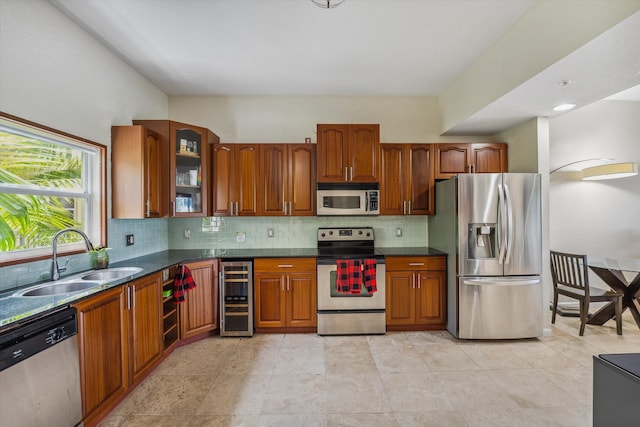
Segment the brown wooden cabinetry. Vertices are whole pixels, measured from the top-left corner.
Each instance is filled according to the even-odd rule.
[[[446,322],[446,258],[439,256],[433,257],[386,257],[386,321],[388,330],[444,329]]]
[[[178,308],[173,295],[175,274],[177,266],[172,266],[162,271],[162,290],[163,294],[162,305],[163,344],[163,348],[165,354],[174,347],[179,338],[179,325]]]
[[[136,280],[128,284],[125,289],[127,293],[129,333],[129,352],[130,362],[129,367],[131,385],[146,375],[151,367],[161,358],[163,351],[161,315],[161,273],[155,273]]]
[[[381,194],[380,199],[380,213],[384,215],[426,215],[434,213],[434,175],[433,146],[429,144],[381,144],[382,179],[380,181]]]
[[[196,284],[195,288],[185,293],[185,301],[179,304],[181,339],[189,338],[218,328],[218,271],[217,260],[205,260],[186,264]]]
[[[378,124],[317,124],[317,182],[378,182],[380,165],[380,141]]]
[[[213,181],[212,202],[212,216],[250,216],[257,215],[258,211],[259,146],[255,144],[212,144]]]
[[[209,211],[208,201],[209,191],[209,148],[210,144],[219,142],[219,138],[207,128],[166,120],[133,120],[134,124],[143,126],[154,131],[161,136],[163,143],[163,151],[168,159],[163,164],[163,176],[166,190],[168,194],[169,214],[175,217],[199,217],[206,216]]]
[[[113,218],[130,218],[134,219],[163,217],[167,215],[165,189],[162,178],[163,170],[163,159],[167,156],[163,152],[162,141],[160,135],[142,126],[112,126],[112,214]]]
[[[124,286],[103,292],[74,304],[78,311],[78,331],[83,421],[85,425],[92,425],[95,420],[124,394],[128,386],[128,338]]]
[[[446,143],[444,144],[434,144],[435,152],[435,179],[447,179],[459,173],[499,173],[508,171],[508,149],[506,144],[500,143],[486,143],[458,144]]]
[[[317,325],[316,270],[316,258],[280,258],[278,259],[255,259],[254,264],[254,288],[255,296],[254,300],[255,322],[256,328],[294,328],[313,331]]]
[[[315,215],[316,173],[316,152],[315,145],[309,144],[260,144],[260,163],[259,214],[266,216],[310,216]]]

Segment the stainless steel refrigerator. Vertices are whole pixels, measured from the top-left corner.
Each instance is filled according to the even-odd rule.
[[[448,253],[447,314],[447,328],[454,336],[464,339],[510,339],[542,336],[542,293],[541,270],[542,266],[541,195],[541,177],[537,174],[462,174],[436,184],[436,215],[429,217],[429,246]]]

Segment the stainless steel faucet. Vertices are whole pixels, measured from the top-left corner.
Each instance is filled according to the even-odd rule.
[[[55,281],[60,279],[60,273],[66,271],[66,266],[61,268],[59,267],[57,257],[57,243],[60,236],[68,232],[74,232],[82,236],[86,244],[88,252],[92,251],[94,248],[91,242],[86,234],[82,231],[77,229],[68,228],[60,231],[56,233],[53,239],[52,249],[53,249],[52,261],[51,276],[51,280]]]

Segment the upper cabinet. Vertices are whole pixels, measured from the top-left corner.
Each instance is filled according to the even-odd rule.
[[[266,216],[311,216],[315,214],[316,170],[316,146],[312,144],[260,144],[260,165],[259,214]]]
[[[379,124],[317,124],[317,182],[378,182],[380,177],[379,169],[380,161],[380,147]]]
[[[498,143],[451,144],[450,142],[445,144],[434,144],[435,150],[435,179],[447,179],[459,173],[499,173],[508,171],[508,152],[506,144]]]
[[[260,150],[258,144],[213,144],[212,149],[213,181],[212,202],[212,216],[254,216],[258,214],[258,188],[259,158]]]
[[[381,144],[382,155],[381,159],[382,165],[381,170],[382,176],[380,184],[381,193],[380,200],[381,208],[379,212],[383,215],[426,215],[434,213],[434,173],[433,146],[429,144]]]
[[[168,159],[162,170],[170,172],[163,175],[168,193],[169,211],[170,216],[179,217],[199,217],[208,215],[208,179],[209,173],[208,156],[210,144],[219,142],[219,138],[212,132],[205,128],[167,120],[137,120],[133,123],[142,125],[158,133],[163,138],[164,151]]]
[[[163,217],[167,215],[166,202],[166,197],[162,180],[163,161],[167,155],[163,154],[162,141],[160,135],[142,126],[112,126],[112,214],[113,218],[126,218],[135,219]]]

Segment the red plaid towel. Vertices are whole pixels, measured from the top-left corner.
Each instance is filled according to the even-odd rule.
[[[337,260],[336,283],[336,290],[341,293],[360,293],[362,281],[361,274],[362,265],[360,260]]]
[[[370,294],[377,291],[376,272],[376,267],[377,263],[375,259],[365,259],[363,262],[363,277],[364,285],[367,290]]]
[[[196,284],[189,270],[185,265],[180,265],[182,266],[178,266],[174,280],[174,301],[177,303],[181,303],[185,301],[185,292],[195,288]]]

